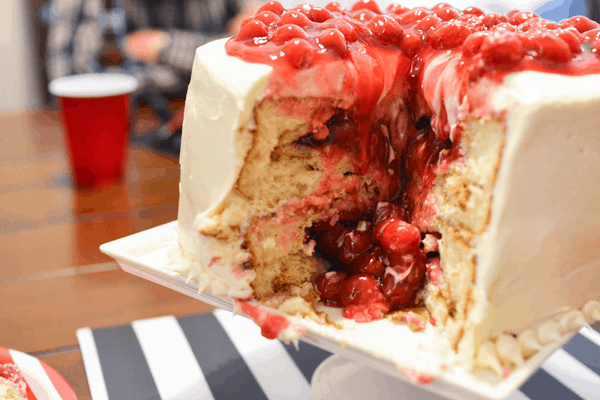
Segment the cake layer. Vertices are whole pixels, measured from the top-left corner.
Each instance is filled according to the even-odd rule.
[[[201,290],[242,300],[253,298],[290,314],[324,322],[314,308],[324,292],[314,291],[314,280],[329,268],[339,271],[339,266],[319,248],[329,229],[372,218],[378,205],[396,203],[404,219],[420,229],[423,237],[423,266],[427,268],[426,286],[410,304],[425,305],[439,334],[457,351],[464,366],[483,365],[499,371],[516,366],[544,345],[600,317],[598,304],[600,236],[595,234],[600,218],[597,208],[598,188],[589,181],[600,168],[600,91],[600,68],[594,50],[579,51],[578,43],[597,43],[578,32],[594,28],[585,19],[554,26],[525,13],[512,13],[509,18],[472,9],[461,13],[442,5],[429,10],[390,8],[386,17],[365,0],[349,12],[332,5],[329,10],[305,6],[286,12],[274,2],[245,22],[236,40],[214,42],[198,49],[185,110],[179,218],[179,245],[185,264],[179,273],[199,280]],[[408,278],[412,267],[403,276],[386,257],[383,284]],[[425,44],[411,45],[417,27]],[[351,232],[371,232],[366,222]],[[386,246],[375,230],[375,246]]]

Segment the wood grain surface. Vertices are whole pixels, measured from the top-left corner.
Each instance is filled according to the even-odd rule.
[[[80,327],[105,327],[129,323],[133,320],[166,315],[180,316],[212,311],[212,307],[173,291],[123,272],[113,260],[98,250],[100,244],[177,219],[179,168],[177,157],[154,152],[144,147],[131,145],[128,154],[126,175],[122,182],[111,186],[77,191],[72,187],[67,155],[58,118],[54,111],[0,112],[0,295],[2,302],[0,309],[0,346],[15,349],[36,356],[57,370],[72,386],[80,400],[91,399],[75,332]],[[135,126],[150,129],[156,125],[143,109],[136,115]]]

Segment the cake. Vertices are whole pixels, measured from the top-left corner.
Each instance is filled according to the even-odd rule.
[[[239,308],[262,326],[265,337],[290,338],[313,320],[329,330],[344,330],[339,321],[369,325],[388,320],[406,322],[417,336],[433,330],[466,369],[487,368],[505,375],[545,346],[600,318],[600,188],[597,177],[600,170],[600,27],[583,16],[557,22],[547,21],[530,12],[486,13],[472,6],[461,11],[443,3],[428,9],[392,5],[384,12],[372,0],[360,0],[348,10],[333,2],[322,8],[305,4],[287,11],[276,1],[264,4],[256,14],[244,20],[236,37],[209,43],[197,50],[186,102],[183,129],[177,255],[171,270],[199,283],[199,291],[234,299]],[[343,319],[330,319],[340,306]]]
[[[27,400],[27,386],[22,373],[18,367],[13,363],[7,363],[3,364],[0,364],[0,399],[5,400]]]

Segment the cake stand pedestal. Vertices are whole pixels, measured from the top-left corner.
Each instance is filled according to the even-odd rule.
[[[339,355],[332,355],[322,362],[313,375],[311,384],[312,388],[312,394],[309,400],[363,400],[367,399],[388,400],[396,400],[400,398],[404,400],[446,400],[446,398],[430,392],[422,388],[403,381],[358,362],[351,360]]]

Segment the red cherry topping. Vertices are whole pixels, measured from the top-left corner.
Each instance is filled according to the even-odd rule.
[[[517,64],[524,57],[524,49],[521,41],[516,33],[503,31],[495,31],[490,34],[485,36],[480,50],[484,61],[488,66],[505,67]]]
[[[416,25],[414,29],[422,32],[426,34],[434,28],[441,24],[442,20],[435,15],[429,15],[423,19]]]
[[[266,26],[268,26],[275,25],[280,19],[280,17],[274,13],[270,11],[264,11],[257,13],[254,18],[254,20],[263,22]]]
[[[374,17],[378,15],[378,14],[370,10],[359,10],[351,12],[352,19],[353,18],[362,22],[367,22],[374,18]]]
[[[518,31],[525,32],[531,29],[536,28],[544,28],[550,30],[559,28],[558,24],[552,21],[544,20],[538,17],[534,17],[529,19],[523,23],[518,26]]]
[[[453,8],[451,7],[443,7],[445,8],[438,9],[434,11],[433,10],[433,14],[440,18],[443,21],[449,21],[457,18],[461,16],[459,12]]]
[[[600,57],[600,40],[596,40],[592,43],[591,48],[591,53],[595,54],[598,57]]]
[[[328,3],[324,8],[330,11],[331,12],[337,12],[343,14],[345,14],[346,10],[347,9],[340,4],[341,3],[335,2],[330,2],[332,3]]]
[[[282,13],[280,21],[280,25],[289,24],[293,24],[298,26],[304,28],[312,24],[307,16],[297,11],[293,10],[289,10]]]
[[[581,34],[582,33],[598,28],[598,24],[586,17],[582,16],[577,16],[561,21],[560,24],[561,27],[567,27],[571,26],[578,30]]]
[[[513,25],[509,23],[505,22],[507,23],[501,23],[496,25],[493,29],[496,31],[500,31],[517,32],[518,28]]]
[[[571,58],[571,51],[568,44],[557,36],[549,32],[535,32],[537,33],[530,37],[530,42],[535,48],[538,57],[546,60],[560,63],[569,61]]]
[[[242,22],[240,24],[240,29],[246,25],[250,22],[254,20],[254,16],[249,16],[242,20]]]
[[[484,12],[478,8],[476,7],[471,6],[462,11],[462,14],[465,15],[470,15],[479,16],[477,17],[484,15]]]
[[[391,253],[405,254],[414,250],[418,247],[421,240],[420,232],[418,228],[404,221],[392,218],[381,221],[374,229],[374,238],[379,241],[382,247],[386,252]]]
[[[450,4],[446,3],[439,3],[437,4],[430,9],[433,11],[440,10],[446,8],[452,8],[452,6]]]
[[[315,282],[315,289],[325,304],[331,306],[336,306],[340,307],[342,305],[340,299],[340,287],[343,281],[347,279],[347,273],[336,271],[330,271],[318,277]]]
[[[308,18],[312,21],[321,23],[326,21],[334,17],[330,11],[325,8],[317,7],[313,7],[309,12]]]
[[[600,38],[600,28],[598,28],[591,30],[587,31],[584,33],[582,35],[583,42],[587,44],[591,43]]]
[[[335,52],[340,56],[344,56],[347,54],[348,50],[346,41],[343,35],[339,30],[335,29],[326,29],[317,39],[318,45],[325,50],[330,50]]]
[[[284,11],[284,6],[283,8],[282,4],[277,1],[270,1],[259,8],[257,13],[260,13],[266,11],[272,12],[278,16],[281,16]]]
[[[302,39],[292,39],[285,44],[283,50],[284,54],[290,64],[294,67],[298,69],[305,69],[311,67],[313,64],[315,50],[306,40]]]
[[[401,39],[402,39],[403,29],[394,19],[386,15],[380,15],[372,19],[367,25],[369,29],[378,39],[380,43],[387,44],[395,44],[400,43]]]
[[[382,276],[385,270],[386,254],[380,247],[375,247],[370,250],[358,256],[355,260],[352,266],[352,274],[366,274],[378,279]]]
[[[379,282],[373,277],[369,275],[361,274],[351,276],[342,283],[340,289],[340,300],[345,306],[352,305],[361,305],[367,303],[368,301],[378,297],[381,293],[381,287]]]
[[[447,49],[459,46],[463,44],[465,40],[472,32],[471,28],[459,21],[452,21],[448,22],[444,22],[433,30],[427,37],[427,41],[430,46],[435,49]]]
[[[423,45],[423,41],[420,33],[416,32],[406,31],[402,39],[400,46],[406,56],[413,57],[421,49]]]
[[[480,31],[482,32],[477,32],[471,35],[467,38],[463,44],[462,49],[464,57],[471,57],[478,53],[485,38],[490,35],[490,31]]]
[[[372,245],[371,233],[367,231],[352,230],[344,235],[342,239],[342,244],[340,248],[339,255],[340,260],[345,264],[349,265],[361,254],[370,249]]]
[[[280,26],[273,35],[272,40],[276,43],[284,43],[292,39],[296,38],[307,39],[307,34],[303,29],[296,25],[290,24]]]
[[[356,31],[351,24],[341,19],[330,19],[323,23],[322,27],[324,30],[329,29],[336,29],[342,33],[347,42],[351,43],[356,41],[357,39]]]
[[[431,14],[431,12],[423,8],[415,8],[403,14],[396,18],[397,22],[404,27],[412,26],[419,22],[427,16]]]
[[[386,268],[381,285],[384,296],[390,301],[392,307],[397,308],[410,306],[414,304],[416,294],[423,286],[426,274],[425,257],[421,255],[416,255],[410,254],[402,257],[399,263],[391,267]]]
[[[508,22],[508,18],[502,14],[496,13],[491,13],[483,16],[481,20],[484,26],[488,28],[488,29],[494,27],[494,26],[500,24],[498,23]]]
[[[399,4],[390,4],[387,9],[388,13],[399,15],[403,14],[410,10],[410,9],[406,7]]]
[[[377,206],[372,221],[375,226],[384,220],[392,218],[396,219],[405,220],[407,219],[407,214],[405,209],[396,204],[383,202],[379,202]]]
[[[351,11],[365,10],[369,10],[377,14],[381,14],[380,8],[374,0],[359,0],[351,7]]]
[[[565,29],[557,29],[553,31],[554,34],[563,40],[568,44],[570,49],[573,54],[578,54],[582,52],[581,48],[582,36],[576,28],[572,27],[569,27]]]
[[[241,28],[236,37],[236,40],[241,41],[246,41],[253,40],[255,44],[262,44],[261,40],[264,39],[265,43],[268,35],[268,30],[266,26],[263,22],[254,20],[255,21],[251,21],[242,28]]]
[[[529,19],[533,18],[538,17],[538,15],[532,12],[522,12],[521,11],[511,14],[510,11],[508,15],[509,17],[509,22],[510,22],[515,25],[519,25],[528,20]]]

